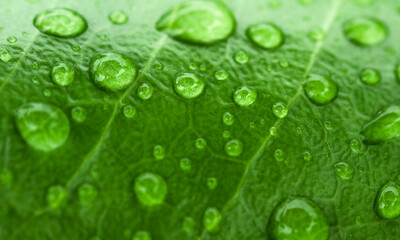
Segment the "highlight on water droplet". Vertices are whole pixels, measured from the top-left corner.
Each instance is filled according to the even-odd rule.
[[[238,105],[244,107],[246,107],[252,104],[256,101],[257,97],[257,93],[256,90],[250,88],[245,86],[243,86],[236,89],[233,95],[234,102]]]
[[[195,74],[193,73],[180,73],[176,78],[174,82],[174,89],[177,94],[182,97],[188,99],[192,99],[198,97],[204,90],[205,84],[204,80]]]
[[[214,177],[211,177],[207,178],[207,186],[210,190],[214,190],[218,185],[218,179]]]
[[[72,45],[71,48],[74,52],[79,52],[81,49],[82,48],[78,45]]]
[[[135,107],[131,105],[128,105],[124,107],[123,110],[123,114],[126,118],[130,119],[134,117],[136,113],[136,109]]]
[[[389,182],[383,186],[382,187],[378,192],[375,200],[374,207],[376,214],[380,217],[384,219],[392,219],[398,217],[400,214],[400,185],[394,182]]]
[[[97,190],[92,184],[86,183],[82,185],[81,185],[78,190],[79,200],[82,205],[89,205],[93,203],[96,199],[98,195],[98,191]]]
[[[273,128],[272,126],[269,130],[270,135],[272,136],[276,136],[277,132],[277,128],[273,126]]]
[[[59,147],[65,143],[69,135],[70,129],[69,121],[65,114],[58,108],[54,106],[42,103],[29,103],[21,106],[16,113],[16,122],[18,130],[25,141],[32,147],[39,150],[49,151]]]
[[[79,35],[83,33],[87,28],[87,23],[84,17],[78,13],[72,10],[64,8],[56,8],[54,9],[46,10],[42,12],[35,16],[34,21],[34,26],[40,31],[47,34],[59,37],[74,37]]]
[[[232,113],[228,112],[225,112],[222,117],[223,121],[225,125],[230,126],[234,123],[235,119]]]
[[[0,52],[0,60],[5,63],[9,62],[12,58],[12,54],[9,50],[5,49],[2,49]]]
[[[227,38],[233,33],[236,27],[236,22],[231,12],[222,2],[216,1],[192,1],[180,3],[167,12],[160,18],[156,24],[157,30],[167,33],[170,36],[176,39],[197,44],[212,44]]]
[[[242,153],[243,149],[243,145],[241,141],[237,139],[234,139],[229,141],[225,144],[225,148],[224,148],[227,155],[234,157],[238,156]]]
[[[71,115],[74,120],[79,123],[81,123],[85,121],[87,116],[87,112],[86,112],[85,108],[78,106],[76,107],[74,107],[71,111]]]
[[[128,20],[128,16],[124,11],[120,10],[115,10],[109,13],[111,14],[108,15],[108,19],[114,24],[120,25],[126,23]]]
[[[361,141],[360,141],[356,139],[352,139],[349,144],[350,147],[353,152],[356,153],[360,151],[362,144],[361,146]]]
[[[113,91],[119,91],[125,89],[130,86],[133,82],[135,78],[137,73],[137,69],[136,65],[130,57],[121,54],[115,53],[106,53],[95,56],[91,59],[90,66],[90,71],[91,77],[95,84],[99,87],[106,90]]]
[[[284,40],[284,35],[281,29],[275,25],[271,23],[258,23],[260,24],[255,24],[248,27],[246,31],[246,34],[249,39],[255,44],[260,47],[268,50],[275,49],[279,47],[283,44]]]
[[[278,102],[274,104],[272,108],[272,111],[275,116],[279,118],[283,118],[287,116],[288,112],[288,108],[287,105],[281,102]]]
[[[339,162],[334,165],[334,171],[337,176],[344,180],[348,180],[353,178],[354,172],[354,168],[350,165],[347,163],[343,162]]]
[[[153,94],[154,90],[154,87],[150,84],[146,83],[142,83],[137,90],[137,93],[140,99],[141,98],[142,100],[146,100],[150,99]]]
[[[338,94],[338,88],[335,82],[334,82],[329,78],[324,76],[318,75],[310,75],[307,79],[307,80],[303,85],[304,90],[306,95],[311,102],[317,105],[322,106],[330,103],[334,101],[336,98]]]
[[[298,240],[302,239],[307,240],[328,240],[330,229],[324,214],[316,203],[307,198],[301,197],[293,197],[295,198],[290,198],[278,205],[273,211],[268,224],[268,234],[271,239],[278,240],[290,240],[288,239]]]
[[[374,85],[378,84],[381,80],[381,75],[379,71],[375,69],[369,68],[367,69],[365,69],[361,72],[360,77],[361,82],[367,85]]]
[[[163,160],[165,157],[165,150],[163,146],[159,145],[155,145],[153,149],[153,154],[156,160]]]
[[[234,58],[235,62],[239,63],[240,64],[246,64],[249,60],[250,59],[249,56],[245,51],[241,50],[239,51],[234,54]]]
[[[203,225],[207,232],[217,232],[219,229],[219,225],[222,218],[221,214],[218,209],[214,207],[210,207],[209,209],[208,207],[204,213],[203,220]]]
[[[137,231],[134,235],[132,240],[151,240],[151,235],[146,231]]]
[[[71,84],[74,80],[75,72],[73,67],[69,64],[67,63],[62,62],[55,64],[52,68],[51,73],[51,77],[54,83],[55,83],[60,86],[67,86]]]
[[[323,29],[321,28],[316,28],[312,30],[308,33],[308,36],[312,41],[317,42],[321,41],[325,39],[326,35]]]
[[[207,143],[205,139],[203,138],[197,138],[195,141],[195,145],[197,149],[204,149],[206,147]]]
[[[370,17],[360,17],[347,21],[343,24],[343,28],[344,34],[347,38],[347,39],[356,44],[362,46],[371,46],[376,45],[383,42],[387,38],[388,34],[388,30],[384,23],[377,19]]]
[[[146,172],[141,174],[135,179],[134,190],[138,199],[140,203],[146,206],[150,207],[162,204],[167,194],[167,185],[165,181],[162,177],[154,173]]]
[[[312,160],[312,155],[309,151],[305,151],[304,153],[303,151],[303,157],[304,161],[308,162]]]
[[[11,36],[7,38],[7,41],[10,43],[16,43],[18,39],[14,36]]]
[[[216,79],[220,81],[226,80],[229,76],[229,73],[227,71],[223,70],[218,70],[220,71],[215,72],[214,76],[215,78]]]
[[[180,168],[184,171],[190,171],[192,166],[191,161],[191,160],[187,158],[182,158],[184,159],[181,159],[179,164]]]
[[[53,209],[57,209],[65,205],[66,201],[69,196],[68,192],[63,186],[59,185],[55,185],[50,187],[47,192],[46,198],[48,206]]]

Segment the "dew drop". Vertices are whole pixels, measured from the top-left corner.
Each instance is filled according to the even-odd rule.
[[[308,162],[312,160],[312,155],[309,151],[305,151],[304,153],[303,151],[303,157],[304,161]]]
[[[338,92],[338,88],[335,82],[333,82],[330,78],[318,75],[310,75],[307,80],[304,84],[303,87],[306,95],[311,102],[315,104],[320,106],[325,105],[334,101],[337,96]]]
[[[81,185],[78,190],[79,200],[82,205],[89,205],[93,203],[96,199],[98,195],[98,191],[97,190],[92,184],[86,183],[82,185]]]
[[[76,107],[74,107],[71,111],[71,115],[75,122],[81,123],[85,121],[87,116],[87,112],[86,112],[85,108],[78,106]]]
[[[237,89],[236,89],[233,95],[234,102],[238,105],[244,107],[246,107],[252,104],[256,101],[257,97],[257,92],[253,89],[244,86]]]
[[[225,130],[224,132],[223,130],[223,138],[225,138],[226,139],[231,137],[231,135],[230,131]]]
[[[271,49],[275,49],[279,47],[283,44],[284,40],[284,35],[281,29],[275,25],[270,23],[261,23],[259,24],[251,25],[251,26],[247,28],[246,33],[247,37],[254,43],[258,46],[265,49],[269,50]]]
[[[207,186],[210,190],[214,190],[218,185],[218,179],[213,177],[209,177],[207,180]]]
[[[39,85],[40,83],[37,77],[33,77],[31,81],[32,81],[32,83],[36,84],[34,85]]]
[[[288,108],[287,105],[281,102],[277,102],[279,103],[275,103],[272,108],[272,111],[275,116],[279,118],[283,118],[287,116],[288,112]]]
[[[390,219],[398,217],[400,214],[400,186],[397,184],[393,182],[388,182],[390,183],[385,184],[379,191],[376,196],[374,207],[376,212],[379,217],[386,219]]]
[[[170,36],[176,39],[197,44],[211,44],[226,39],[234,32],[236,25],[234,18],[231,12],[223,3],[216,1],[189,1],[177,5],[163,15],[156,24],[157,30],[167,33]]]
[[[141,174],[135,179],[134,190],[139,201],[142,204],[149,207],[162,204],[167,194],[167,185],[164,179],[160,176],[154,173],[146,172]]]
[[[365,124],[361,133],[364,137],[364,142],[368,144],[376,144],[390,139],[395,138],[400,136],[400,104],[396,104],[382,109],[375,114],[368,123]]]
[[[193,232],[195,228],[196,222],[190,217],[185,217],[183,221],[182,226],[183,230],[188,234],[194,233]]]
[[[156,160],[163,160],[165,157],[165,150],[163,146],[159,145],[155,145],[153,149],[153,154]]]
[[[206,147],[207,143],[205,139],[203,138],[197,138],[195,142],[195,145],[197,149],[204,149]]]
[[[128,105],[124,107],[123,110],[123,114],[126,118],[130,119],[134,117],[136,113],[136,109],[135,107],[131,105]]]
[[[363,46],[371,46],[376,45],[382,42],[386,39],[388,35],[388,31],[385,25],[379,20],[374,18],[368,17],[360,17],[348,21],[344,23],[343,28],[344,33],[347,38],[352,42],[358,45]]]
[[[217,232],[219,229],[219,225],[222,217],[221,214],[217,208],[213,207],[206,209],[205,213],[204,211],[203,221],[203,225],[205,229],[209,232]]]
[[[151,236],[148,232],[144,231],[137,231],[133,237],[133,239],[131,240],[151,240]]]
[[[120,25],[126,23],[128,20],[128,16],[124,11],[118,10],[117,10],[110,12],[110,14],[108,15],[108,19],[114,24]]]
[[[227,71],[223,70],[218,70],[220,71],[215,72],[214,76],[215,78],[216,79],[220,81],[226,80],[229,76],[229,73]]]
[[[329,121],[324,121],[323,125],[324,127],[327,131],[331,131],[333,128],[332,123]]]
[[[59,147],[67,140],[70,130],[70,125],[67,117],[59,108],[42,103],[28,103],[19,108],[16,113],[16,123],[19,131],[25,141],[32,147],[39,150],[49,151]]]
[[[65,204],[67,199],[69,195],[68,192],[63,186],[59,185],[55,185],[50,187],[47,192],[46,198],[48,206],[53,209],[57,209],[61,207]]]
[[[235,119],[232,113],[228,112],[226,112],[224,113],[222,118],[225,125],[230,126],[234,123]]]
[[[72,45],[71,48],[74,52],[79,52],[81,49],[82,48],[78,45]]]
[[[353,152],[356,153],[360,151],[361,147],[361,141],[360,141],[356,139],[352,139],[349,144],[350,147]]]
[[[276,161],[280,162],[284,160],[284,151],[281,149],[276,149],[274,152],[274,157]]]
[[[83,33],[87,28],[87,23],[84,17],[78,13],[72,10],[64,8],[57,8],[44,11],[35,16],[34,21],[34,26],[40,31],[47,34],[59,37],[74,37],[79,35]]]
[[[241,50],[237,52],[234,55],[234,59],[237,63],[242,64],[246,64],[249,60],[249,55],[245,52]]]
[[[308,36],[312,41],[317,42],[324,40],[326,36],[324,30],[320,28],[316,28],[316,29],[310,31],[308,35]]]
[[[153,66],[154,66],[154,69],[159,70],[163,70],[164,69],[164,65],[161,63],[160,62],[156,62]]]
[[[242,153],[243,149],[243,145],[241,141],[237,139],[232,139],[234,140],[231,140],[225,144],[225,148],[224,148],[227,155],[234,157],[238,156]]]
[[[182,97],[188,99],[190,99],[198,97],[204,90],[205,85],[204,80],[200,78],[200,77],[193,73],[180,73],[176,78],[174,84],[174,89],[177,94]]]
[[[0,51],[0,60],[5,63],[9,62],[12,58],[12,54],[11,53],[9,50],[4,49]]]
[[[46,97],[50,97],[52,94],[50,89],[44,89],[43,91],[43,95]]]
[[[354,168],[350,165],[344,162],[339,162],[334,165],[334,171],[337,176],[344,180],[352,179],[354,174]]]
[[[113,91],[119,91],[125,89],[130,86],[133,82],[136,76],[137,72],[137,68],[135,64],[132,59],[127,56],[121,54],[115,53],[106,53],[98,55],[91,59],[90,66],[90,70],[91,76],[95,84],[99,87],[106,90]]]
[[[375,69],[365,69],[361,72],[360,77],[361,82],[367,85],[374,85],[378,84],[381,80],[381,75],[379,71]]]
[[[7,41],[10,43],[16,43],[18,39],[14,36],[11,36],[7,38]]]
[[[275,127],[271,127],[269,130],[270,135],[272,136],[276,136],[277,132],[277,128]]]
[[[154,91],[154,87],[152,85],[147,83],[144,83],[140,85],[137,91],[138,96],[143,100],[146,100],[150,99],[153,94]]]
[[[71,84],[74,80],[74,78],[75,74],[74,69],[70,64],[61,62],[62,63],[58,63],[52,67],[51,73],[51,77],[54,83],[55,83],[60,86],[67,86]]]
[[[316,203],[306,198],[297,197],[295,198],[290,198],[277,206],[274,210],[270,218],[268,226],[268,233],[271,239],[278,240],[300,239],[315,240],[328,240],[330,229],[324,214]]]
[[[181,169],[184,171],[190,171],[192,166],[191,161],[191,160],[187,158],[182,158],[184,159],[181,159],[179,164]]]

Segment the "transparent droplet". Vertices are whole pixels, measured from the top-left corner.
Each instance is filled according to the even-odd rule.
[[[227,71],[223,70],[218,70],[220,71],[215,72],[214,76],[215,78],[216,79],[220,81],[226,80],[229,76],[229,73]]]
[[[174,89],[177,94],[182,97],[188,99],[190,99],[198,97],[204,90],[205,85],[204,80],[200,78],[200,77],[193,73],[180,73],[176,78],[174,84]]]
[[[348,21],[344,23],[343,28],[344,33],[347,38],[352,42],[358,45],[363,46],[371,46],[376,45],[382,42],[386,39],[388,35],[388,31],[384,23],[377,19],[369,17],[360,17]]]
[[[143,100],[147,100],[150,99],[153,94],[154,90],[154,88],[151,84],[145,83],[144,83],[140,85],[137,91],[138,96]]]
[[[275,136],[276,136],[277,132],[277,131],[276,127],[271,127],[269,130],[270,135]]]
[[[255,102],[257,98],[257,94],[256,90],[250,88],[245,86],[237,88],[233,94],[233,98],[236,104],[243,107],[249,106]]]
[[[350,147],[353,152],[356,153],[360,151],[361,147],[361,141],[360,141],[356,139],[352,139],[349,144]]]
[[[81,123],[85,121],[87,116],[87,112],[86,112],[85,108],[78,106],[76,107],[74,107],[71,111],[71,115],[74,120],[79,123]]]
[[[149,207],[162,204],[167,194],[167,185],[164,179],[160,176],[154,173],[146,172],[141,174],[135,179],[134,190],[139,201],[142,204]]]
[[[334,82],[329,78],[324,76],[316,75],[310,75],[307,80],[304,84],[303,87],[307,97],[313,103],[320,106],[325,105],[334,101],[338,94],[338,88],[335,82]]]
[[[58,63],[52,67],[51,74],[51,75],[53,82],[60,86],[67,86],[71,84],[74,80],[75,73],[74,69],[70,64],[61,62],[62,63]]]
[[[274,157],[276,161],[280,162],[284,160],[284,151],[281,149],[276,149],[274,152]]]
[[[201,65],[199,68],[200,71],[205,72],[207,71],[207,67],[205,65]]]
[[[207,180],[207,187],[211,190],[215,189],[218,185],[218,179],[214,177],[209,177]]]
[[[379,191],[376,196],[374,207],[376,212],[379,217],[386,219],[390,219],[398,217],[400,214],[400,185],[394,182],[390,182],[386,184],[379,190]]]
[[[329,121],[324,121],[323,125],[324,127],[327,131],[331,131],[333,128],[332,123]]]
[[[230,126],[234,123],[235,119],[232,113],[228,112],[226,112],[224,113],[222,118],[225,125]]]
[[[170,36],[179,40],[185,41],[198,44],[211,44],[226,39],[234,32],[236,25],[235,20],[231,12],[222,2],[216,1],[190,1],[188,2],[184,2],[177,5],[163,15],[156,24],[157,30],[165,32]]]
[[[265,49],[275,49],[279,47],[283,44],[284,40],[284,35],[281,29],[275,25],[270,23],[262,23],[258,24],[252,25],[246,29],[246,34],[250,40],[258,46]]]
[[[78,45],[72,45],[71,48],[74,52],[79,52],[81,49],[82,48]]]
[[[203,221],[203,225],[207,232],[217,232],[219,229],[219,225],[222,218],[221,214],[218,209],[214,207],[210,207],[204,212]]]
[[[196,222],[192,219],[194,218],[189,217],[185,217],[183,221],[182,226],[183,230],[188,234],[194,233],[193,232],[195,229]]]
[[[87,183],[81,185],[78,190],[79,200],[82,205],[89,205],[91,204],[97,199],[98,193],[97,189],[91,184]]]
[[[6,63],[10,61],[12,59],[12,55],[10,51],[5,49],[4,49],[0,51],[0,59],[1,61]]]
[[[227,155],[235,157],[240,155],[242,153],[243,149],[243,145],[241,141],[237,139],[232,139],[234,140],[231,140],[225,144],[225,148],[224,148]]]
[[[98,55],[91,59],[90,66],[90,70],[91,76],[94,82],[97,86],[106,90],[113,91],[119,91],[125,89],[130,86],[133,82],[136,76],[137,72],[137,68],[135,64],[132,59],[127,56],[115,53],[107,53]]]
[[[347,163],[343,162],[339,162],[334,165],[334,171],[337,176],[344,180],[352,179],[354,174],[354,168],[350,165]]]
[[[226,139],[231,137],[231,132],[226,130],[224,131],[223,132],[223,138],[225,138]]]
[[[287,116],[288,112],[288,108],[287,105],[281,102],[277,102],[279,103],[275,103],[272,108],[272,111],[275,116],[279,118],[283,118]]]
[[[44,89],[43,91],[43,95],[46,97],[50,97],[52,94],[50,89]]]
[[[18,39],[14,36],[11,36],[7,38],[7,41],[10,43],[16,43]]]
[[[163,146],[159,145],[155,145],[153,149],[153,154],[156,160],[163,160],[165,157],[165,150]]]
[[[308,36],[312,41],[317,42],[324,40],[326,36],[324,30],[320,28],[316,28],[316,29],[310,31],[308,35]]]
[[[69,195],[68,192],[63,186],[59,185],[55,185],[50,187],[47,192],[46,198],[48,206],[53,209],[57,209],[61,207],[65,204],[67,199]]]
[[[360,78],[361,82],[367,85],[374,85],[378,84],[381,80],[381,75],[379,71],[375,69],[364,69],[361,73]]]
[[[308,162],[312,160],[312,155],[309,151],[305,151],[304,153],[303,151],[303,157],[304,161]]]
[[[280,62],[279,60],[279,64],[282,68],[286,68],[289,67],[289,62],[286,60],[281,60]]]
[[[132,240],[151,240],[151,235],[146,231],[137,231],[134,235]]]
[[[123,110],[123,115],[127,118],[129,119],[134,117],[136,113],[136,109],[135,107],[131,105],[128,105],[124,107]]]
[[[34,22],[34,26],[40,31],[47,34],[59,37],[74,37],[79,35],[83,33],[87,28],[87,23],[84,17],[78,13],[72,10],[64,8],[56,8],[54,9],[46,10],[42,12],[35,16]]]
[[[246,64],[249,60],[249,55],[245,52],[241,50],[237,52],[234,55],[234,59],[237,63],[242,64]]]
[[[192,166],[191,161],[191,160],[187,158],[182,158],[184,159],[181,159],[179,164],[181,169],[184,171],[190,171]]]
[[[101,40],[106,40],[107,39],[107,35],[105,34],[99,33],[101,34],[97,34],[97,37]]]
[[[65,143],[69,135],[70,129],[69,121],[65,114],[58,108],[44,103],[28,103],[19,108],[16,113],[16,123],[19,131],[25,141],[32,147],[39,150],[49,151],[59,147]]]
[[[164,65],[162,63],[158,62],[157,62],[153,65],[156,70],[163,70],[164,69]]]
[[[197,149],[204,149],[206,147],[207,143],[205,139],[203,138],[197,138],[195,142],[195,145]]]
[[[120,25],[126,23],[128,20],[128,16],[124,11],[118,10],[117,10],[110,12],[110,13],[108,17],[110,21],[114,24]]]

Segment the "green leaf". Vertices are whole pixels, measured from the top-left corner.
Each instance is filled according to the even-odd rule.
[[[269,230],[270,218],[279,205],[290,199],[302,199],[325,217],[317,217],[320,226],[329,225],[329,240],[391,240],[400,238],[398,207],[384,204],[399,204],[398,191],[387,191],[381,187],[400,183],[400,149],[398,118],[399,85],[396,67],[400,60],[399,3],[395,0],[305,0],[293,1],[273,0],[263,1],[225,0],[224,12],[228,17],[230,9],[235,20],[228,25],[236,31],[211,32],[219,38],[205,39],[209,33],[203,31],[203,40],[192,34],[185,38],[173,34],[168,23],[161,32],[156,29],[157,22],[168,12],[168,21],[174,21],[174,10],[181,0],[111,1],[1,0],[0,8],[0,239],[14,240],[75,239],[204,239],[272,239]],[[91,58],[108,53],[119,53],[134,61],[133,82],[109,91],[95,83],[90,74]],[[82,27],[70,33],[56,23],[46,35],[46,20],[40,32],[34,25],[34,19],[39,13],[56,8],[73,9],[72,16]],[[268,42],[268,30],[259,31],[249,38],[249,27],[268,23],[282,31],[284,37],[278,48],[263,48],[256,44]],[[40,114],[21,119],[21,108],[40,105]],[[366,69],[373,69],[379,78],[369,85],[361,77]],[[308,93],[303,89],[311,75],[314,80],[329,79],[329,84],[314,84]],[[288,223],[308,223],[295,216],[309,216],[303,213],[284,216]],[[321,94],[321,88],[337,84],[337,96]],[[185,15],[182,29],[198,22]],[[41,131],[55,119],[59,120],[53,131]],[[396,109],[383,121],[378,111]],[[53,66],[63,66],[52,72],[63,84],[57,84],[51,76]],[[324,104],[317,105],[310,99],[311,95],[322,99]],[[309,235],[303,231],[301,236],[326,236],[317,232]],[[103,71],[117,71],[117,64]],[[48,121],[41,119],[44,110]],[[218,10],[209,16],[218,16]],[[26,128],[25,136],[20,125]],[[185,88],[179,93],[179,85]]]

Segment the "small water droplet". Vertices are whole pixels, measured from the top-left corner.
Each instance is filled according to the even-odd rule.
[[[131,105],[128,105],[124,107],[123,110],[123,115],[127,118],[129,119],[134,117],[136,113],[136,109],[135,107]]]
[[[151,240],[151,235],[146,231],[137,231],[133,237],[133,239],[131,240]]]
[[[207,67],[205,65],[201,65],[199,68],[200,71],[205,72],[207,71]]]
[[[14,177],[12,171],[8,169],[3,169],[0,173],[0,185],[3,186],[8,187],[12,185]]]
[[[194,233],[193,232],[195,229],[196,222],[190,217],[185,217],[183,221],[182,226],[183,230],[188,234]]]
[[[106,40],[107,39],[107,35],[105,34],[100,33],[102,34],[97,34],[97,37],[101,40]]]
[[[205,139],[203,138],[197,138],[195,142],[195,145],[197,149],[204,149],[206,147],[207,143]]]
[[[53,209],[57,209],[65,205],[67,199],[69,195],[68,192],[63,186],[59,185],[55,185],[50,187],[47,192],[46,198],[48,206],[52,208]]]
[[[308,162],[312,160],[312,155],[309,151],[305,151],[304,153],[303,151],[303,157],[304,161]]]
[[[137,91],[138,96],[143,100],[146,100],[150,99],[153,94],[154,91],[154,87],[152,85],[147,83],[144,83],[140,85]]]
[[[390,182],[386,184],[379,190],[379,191],[376,196],[374,207],[376,212],[378,216],[384,219],[390,219],[398,217],[400,214],[400,185],[394,182]]]
[[[46,97],[50,97],[52,94],[50,89],[44,89],[43,91],[43,95]]]
[[[360,17],[348,21],[344,23],[343,28],[344,33],[347,38],[352,42],[358,45],[363,46],[371,46],[376,45],[382,42],[386,39],[388,35],[388,31],[385,25],[379,20],[374,18],[368,17]]]
[[[333,128],[333,126],[331,122],[329,121],[324,121],[323,125],[324,127],[327,131],[331,131]]]
[[[74,120],[79,123],[81,123],[85,121],[87,116],[86,109],[80,106],[76,106],[78,107],[74,107],[71,111],[71,115]]]
[[[210,190],[214,190],[218,185],[218,179],[214,177],[209,177],[207,180],[207,186]]]
[[[276,149],[274,152],[274,157],[276,161],[280,162],[284,160],[284,151],[281,149]]]
[[[72,45],[71,48],[74,52],[79,52],[81,49],[82,48],[78,45]]]
[[[249,125],[250,128],[254,129],[255,127],[255,123],[254,122],[250,122]]]
[[[62,63],[58,63],[52,67],[51,74],[52,79],[57,85],[62,86],[67,86],[71,84],[74,80],[74,78],[75,74],[74,69],[70,64],[61,62]]]
[[[350,147],[353,152],[356,153],[360,151],[361,147],[361,141],[360,141],[356,139],[352,139],[349,144]]]
[[[245,52],[242,50],[239,51],[234,54],[234,59],[237,63],[242,64],[246,64],[249,60],[249,55]]]
[[[281,102],[277,102],[279,103],[275,103],[272,108],[272,111],[275,116],[279,118],[283,118],[287,116],[288,112],[288,108],[287,105]]]
[[[354,168],[350,165],[344,162],[339,162],[334,165],[334,171],[337,176],[344,180],[352,179],[354,174]]]
[[[279,60],[279,64],[282,68],[286,68],[289,67],[289,62],[286,60],[281,60],[280,62]]]
[[[235,20],[231,12],[222,2],[216,1],[189,1],[177,5],[163,15],[156,24],[157,30],[167,33],[170,36],[179,40],[185,41],[198,44],[211,44],[226,39],[234,32],[236,25]]]
[[[243,145],[241,141],[237,139],[232,139],[234,140],[231,140],[225,144],[225,148],[224,148],[227,155],[235,157],[240,155],[242,153],[243,149]]]
[[[164,69],[164,65],[162,63],[158,62],[154,63],[153,67],[154,65],[154,69],[159,70],[163,70]]]
[[[277,128],[275,127],[271,127],[269,130],[270,135],[272,136],[276,136],[277,132]]]
[[[40,83],[37,77],[33,77],[31,81],[32,81],[32,83],[36,84],[34,85],[39,85]]]
[[[72,10],[64,8],[57,8],[44,11],[35,16],[34,22],[34,26],[40,31],[47,34],[59,37],[74,37],[79,35],[83,33],[87,28],[87,23],[83,16],[76,12]]]
[[[226,112],[224,113],[222,118],[225,125],[230,126],[234,123],[235,119],[232,113],[228,112]]]
[[[334,82],[329,78],[324,76],[316,75],[310,75],[307,80],[303,85],[304,90],[309,100],[313,103],[320,106],[325,105],[334,101],[338,94],[338,88],[335,82]]]
[[[273,24],[269,23],[262,23],[258,24],[252,25],[246,29],[246,34],[250,40],[258,46],[265,49],[269,50],[271,49],[275,49],[279,47],[283,44],[284,40],[284,36],[282,31],[280,28]]]
[[[0,51],[0,59],[1,61],[6,63],[10,61],[12,59],[12,55],[10,51],[5,49],[4,49]]]
[[[192,166],[191,161],[191,160],[187,158],[184,158],[180,160],[180,164],[179,164],[181,169],[184,171],[190,171]]]
[[[255,90],[245,86],[237,88],[233,95],[234,102],[238,105],[244,107],[248,106],[252,104],[256,101],[257,97],[257,93]]]
[[[225,130],[224,132],[223,130],[223,138],[225,138],[226,139],[231,137],[231,135],[230,131]]]
[[[126,23],[128,20],[128,16],[124,11],[118,10],[117,10],[110,12],[110,14],[108,16],[109,20],[114,24],[120,25]]]
[[[221,214],[218,209],[214,207],[210,207],[209,209],[208,207],[204,213],[203,220],[203,225],[205,229],[209,232],[217,232],[219,229],[219,225],[222,218]]]
[[[324,30],[320,28],[316,28],[316,29],[311,30],[308,35],[308,36],[312,41],[317,42],[324,40],[326,36]]]
[[[16,43],[18,39],[14,36],[11,36],[7,38],[7,41],[10,43]]]
[[[163,146],[159,145],[155,145],[153,149],[153,154],[156,160],[163,160],[165,157],[165,150]]]
[[[360,77],[361,82],[367,85],[374,85],[378,84],[381,80],[381,75],[379,71],[375,69],[365,69],[361,72]]]
[[[96,199],[98,195],[98,191],[97,190],[92,184],[86,183],[82,185],[81,185],[78,190],[79,200],[82,205],[89,205],[93,203]]]
[[[297,127],[296,130],[296,134],[298,135],[302,135],[303,132],[301,128],[299,127]]]
[[[200,78],[200,77],[193,73],[180,73],[176,78],[174,84],[174,89],[177,94],[182,97],[188,99],[190,99],[198,97],[204,90],[205,85],[204,80]]]
[[[135,179],[134,190],[139,201],[142,204],[149,207],[162,204],[167,194],[167,185],[164,179],[160,176],[154,173],[146,172],[141,174]]]
[[[226,80],[229,76],[229,73],[227,71],[223,70],[218,70],[220,71],[215,72],[214,76],[215,78],[216,79],[220,81]]]
[[[198,69],[197,68],[197,64],[196,63],[193,63],[189,64],[189,69],[194,70]]]

